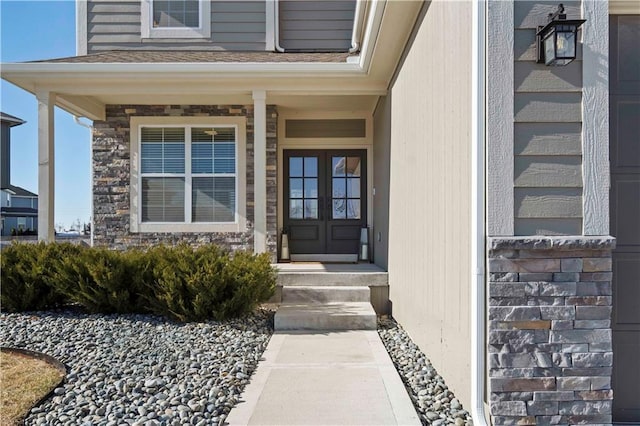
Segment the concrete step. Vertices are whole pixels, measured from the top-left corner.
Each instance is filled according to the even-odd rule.
[[[388,272],[312,272],[282,271],[278,271],[277,284],[281,286],[353,286],[357,287],[364,286],[388,286]]]
[[[316,303],[347,302],[370,302],[370,289],[366,286],[284,286],[282,289],[282,302],[287,303]]]
[[[336,302],[332,303],[282,303],[275,314],[274,325],[276,331],[291,330],[375,330],[377,326],[377,317],[370,303],[366,302]]]

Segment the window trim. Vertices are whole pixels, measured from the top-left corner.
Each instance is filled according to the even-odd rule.
[[[130,233],[162,232],[243,232],[247,231],[246,218],[246,117],[167,117],[131,116],[130,121],[130,166],[131,170],[130,181]],[[189,215],[185,215],[185,222],[142,222],[141,217],[142,198],[141,183],[142,179],[141,168],[141,143],[140,136],[142,127],[216,127],[234,126],[236,130],[236,201],[235,222],[191,222],[191,193],[185,180],[185,214],[189,210]],[[185,174],[190,168],[190,142],[185,144]]]
[[[182,27],[164,28],[154,28],[152,24],[153,20],[153,0],[141,0],[141,36],[143,39],[172,38],[211,38],[211,0],[199,0],[199,27],[195,28]]]

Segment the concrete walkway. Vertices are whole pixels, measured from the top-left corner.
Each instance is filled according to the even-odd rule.
[[[420,421],[405,389],[376,331],[372,330],[355,330],[338,332],[277,332],[273,335],[260,363],[243,394],[243,399],[231,412],[226,421],[231,425],[420,425]]]

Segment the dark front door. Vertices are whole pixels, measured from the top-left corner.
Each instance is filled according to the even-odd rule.
[[[613,422],[628,422],[640,425],[640,207],[640,54],[640,15],[610,15],[610,110],[611,220],[611,232],[617,239],[617,245],[613,253],[613,387],[614,391],[613,412]]]
[[[284,150],[284,225],[288,232],[290,254],[358,254],[361,228],[366,226],[366,150]]]

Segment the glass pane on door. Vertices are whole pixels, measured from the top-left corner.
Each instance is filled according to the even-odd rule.
[[[319,200],[318,177],[318,158],[314,156],[307,157],[289,157],[289,219],[319,219]]]
[[[332,203],[332,219],[357,220],[361,219],[361,181],[360,177],[361,171],[361,161],[360,157],[355,157],[333,156],[331,162],[331,172],[332,176],[331,183],[332,187],[331,191]]]

